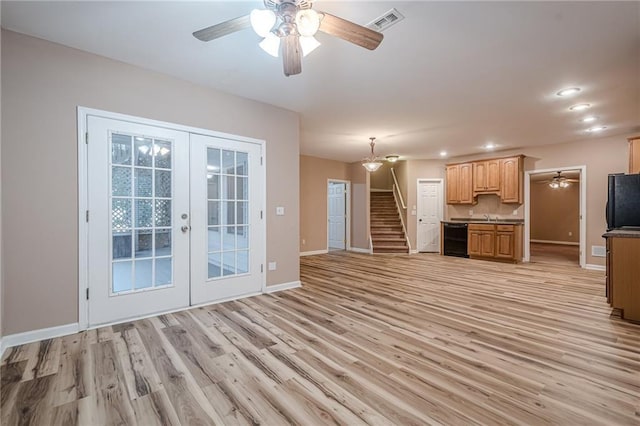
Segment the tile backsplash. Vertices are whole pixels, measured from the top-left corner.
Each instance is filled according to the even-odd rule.
[[[497,216],[500,219],[524,219],[524,211],[523,204],[503,204],[498,196],[491,194],[485,195],[478,195],[477,199],[478,203],[474,205],[447,205],[447,215],[446,219],[457,218],[471,218],[484,219],[485,215],[489,215],[493,218]],[[513,215],[515,209],[517,214]]]

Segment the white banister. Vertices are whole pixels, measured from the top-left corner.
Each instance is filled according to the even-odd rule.
[[[390,168],[391,173],[394,183],[393,187],[394,193],[397,191],[400,202],[401,207],[406,211],[407,207],[401,193],[399,185],[395,173],[394,168]]]
[[[409,238],[405,224],[404,214],[407,208],[399,188],[398,182],[393,168],[390,169],[393,179],[394,183],[393,188],[393,194],[395,202],[400,218],[405,238],[406,243],[409,249],[409,253],[411,253],[411,246]]]

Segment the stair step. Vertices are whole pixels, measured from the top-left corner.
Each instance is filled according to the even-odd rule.
[[[404,235],[402,231],[388,231],[372,230],[371,234],[372,238],[372,239],[383,238],[399,238],[403,240],[404,242]]]
[[[406,242],[404,239],[394,240],[377,240],[373,239],[372,242],[373,242],[373,246],[374,248],[382,246],[406,247]]]

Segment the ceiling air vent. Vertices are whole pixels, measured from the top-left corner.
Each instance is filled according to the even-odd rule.
[[[393,8],[379,17],[375,19],[366,26],[376,31],[381,32],[404,19],[404,17],[397,9]]]

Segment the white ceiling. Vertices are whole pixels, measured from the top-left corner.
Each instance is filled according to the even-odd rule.
[[[317,1],[313,8],[323,10],[364,25],[395,6],[407,18],[384,32],[385,38],[379,48],[372,52],[322,33],[317,36],[323,45],[303,60],[303,74],[285,78],[280,60],[270,57],[257,46],[259,38],[251,29],[203,44],[190,35],[194,31],[247,13],[263,5],[261,1],[169,2],[20,2],[2,1],[2,27],[182,78],[195,83],[299,112],[301,117],[301,154],[356,162],[368,154],[368,137],[377,136],[376,154],[383,155],[394,153],[410,159],[438,158],[443,149],[453,156],[482,152],[484,143],[492,141],[501,149],[566,142],[607,135],[625,134],[640,130],[640,2],[479,2]],[[577,120],[586,114],[568,112],[569,105],[583,101],[593,105],[591,110],[608,129],[597,135],[584,132],[588,126]],[[559,89],[579,85],[583,92],[569,99],[554,96]]]

